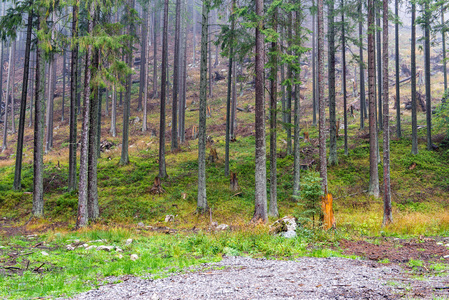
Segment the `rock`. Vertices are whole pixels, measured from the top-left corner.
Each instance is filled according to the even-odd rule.
[[[218,223],[214,221],[214,222],[211,223],[212,228],[213,227],[217,227],[218,225]]]
[[[173,222],[174,220],[174,215],[166,215],[165,220],[165,222]]]
[[[127,239],[125,243],[125,246],[129,246],[133,241],[132,239]]]
[[[123,250],[121,248],[117,247],[115,247],[116,252],[123,252]]]
[[[229,225],[225,224],[221,224],[217,226],[217,230],[225,230],[229,229]]]
[[[44,256],[48,256],[49,254],[47,252],[43,251],[40,253]]]
[[[122,259],[123,257],[123,255],[119,254],[118,253],[117,258]]]
[[[442,257],[445,259],[449,259],[449,255],[446,255]]]
[[[130,258],[132,261],[136,261],[138,259],[138,255],[136,254],[132,254],[130,257]]]
[[[70,251],[75,250],[75,249],[76,248],[71,245],[66,245],[66,249]]]
[[[292,238],[296,237],[297,233],[296,235],[296,231],[289,231],[285,232],[282,232],[278,235],[285,237],[283,238]]]
[[[95,249],[99,246],[92,245],[85,248],[87,250]]]
[[[98,251],[102,250],[110,252],[110,251],[114,249],[114,246],[106,246],[103,245],[99,246],[95,249]]]
[[[445,247],[449,247],[449,244],[445,244]]]
[[[140,227],[144,227],[145,226],[143,222],[139,222],[137,225]]]
[[[134,124],[138,124],[140,122],[140,118],[138,117],[136,117],[133,121]]]
[[[296,231],[297,227],[296,220],[294,217],[290,216],[286,216],[274,222],[270,227],[270,232],[271,234],[283,236],[287,238],[292,238],[296,236]]]
[[[151,300],[160,300],[160,298],[157,294],[153,294],[150,299]]]
[[[437,245],[443,245],[443,243],[441,242],[437,242]]]

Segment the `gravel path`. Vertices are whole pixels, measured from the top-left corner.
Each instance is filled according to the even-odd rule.
[[[243,257],[225,257],[221,262],[203,265],[200,271],[190,272],[156,280],[139,278],[130,276],[125,278],[123,282],[116,284],[108,284],[96,289],[77,295],[74,299],[253,299],[392,299],[401,298],[407,290],[407,295],[416,298],[431,298],[435,296],[448,296],[445,290],[437,290],[441,294],[435,294],[433,287],[443,284],[444,278],[431,279],[424,281],[414,281],[405,275],[399,266],[384,266],[375,262],[338,258],[301,258],[295,261],[285,261],[258,259]]]

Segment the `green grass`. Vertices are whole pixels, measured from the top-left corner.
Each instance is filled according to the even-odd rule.
[[[122,275],[132,275],[156,278],[167,276],[171,273],[185,271],[187,267],[206,262],[220,261],[223,255],[233,256],[238,255],[257,257],[292,259],[300,256],[323,257],[343,256],[339,250],[329,250],[324,243],[314,243],[313,248],[309,247],[314,240],[300,233],[297,238],[289,239],[270,235],[262,228],[254,230],[208,234],[203,233],[167,235],[157,234],[153,235],[141,234],[122,229],[97,230],[69,233],[58,233],[50,232],[35,239],[18,236],[2,240],[0,260],[11,261],[10,253],[24,254],[17,257],[11,266],[24,270],[22,275],[12,274],[0,276],[0,295],[9,298],[22,298],[70,296],[96,287],[110,280],[117,282]],[[80,248],[70,251],[64,247],[76,241],[93,245],[110,245],[122,248],[124,252],[88,250]],[[134,239],[130,246],[125,246],[125,241],[130,237]],[[139,258],[135,262],[130,259],[130,254],[137,254]],[[321,233],[327,235],[330,240],[335,239],[335,234]],[[41,242],[45,249],[32,247]],[[48,256],[43,255],[42,251],[48,252]],[[113,275],[116,279],[106,279]],[[39,272],[33,271],[40,266]]]

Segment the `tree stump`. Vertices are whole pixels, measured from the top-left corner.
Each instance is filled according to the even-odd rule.
[[[238,191],[240,188],[238,184],[237,175],[236,173],[232,172],[230,174],[230,189],[233,191]]]
[[[165,193],[165,191],[162,187],[161,185],[161,181],[159,177],[155,177],[153,186],[150,190],[150,193],[153,194],[161,194]]]
[[[216,148],[211,148],[209,158],[208,156],[208,160],[212,163],[218,161],[218,156]]]

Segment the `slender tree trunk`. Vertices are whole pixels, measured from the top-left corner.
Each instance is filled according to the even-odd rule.
[[[232,98],[231,113],[230,136],[232,140],[234,140],[236,136],[235,132],[236,126],[236,113],[237,101],[236,80],[236,60],[233,60],[232,84]]]
[[[34,91],[34,82],[35,76],[33,76],[36,64],[36,55],[35,50],[32,55],[31,62],[30,73],[30,92],[29,90],[30,98],[30,108],[29,123],[28,127],[32,127],[33,123],[33,115],[34,97],[33,99]],[[1,74],[0,73],[0,78],[2,78]],[[1,59],[0,59],[1,62],[3,60]],[[0,89],[1,91],[1,87]]]
[[[53,60],[50,58],[48,69],[48,74],[47,97],[47,106],[46,123],[46,127],[45,148],[45,153],[48,153],[51,149],[50,141],[51,137],[51,133],[50,133],[53,129],[51,125],[51,117],[53,113],[52,106],[52,81],[53,77],[52,76]]]
[[[294,116],[294,147],[293,151],[294,155],[294,168],[293,191],[293,196],[300,196],[300,129],[300,84],[299,86],[300,78],[300,69],[295,65],[294,72],[295,93]],[[301,46],[301,32],[300,21],[301,17],[299,12],[297,10],[295,13],[295,35],[294,39],[295,43],[295,46]],[[300,55],[299,51],[294,51],[294,55],[298,58],[296,59],[295,64],[300,64]]]
[[[364,70],[363,53],[363,40],[362,36],[363,32],[362,15],[362,1],[360,0],[359,3],[358,7],[359,23],[359,48],[360,70],[360,128],[364,130],[364,120],[366,117],[366,110],[365,87]]]
[[[383,130],[383,126],[382,105],[382,54],[381,50],[382,46],[381,38],[381,34],[380,30],[376,30],[376,40],[377,52],[376,50],[377,58],[377,76],[378,98],[378,126],[381,132]],[[375,1],[375,6],[377,6],[376,13],[376,27],[379,28],[381,27],[380,20],[380,8]],[[378,157],[380,163],[380,154]]]
[[[15,53],[15,49],[12,48],[15,47],[15,42],[10,42],[10,49],[8,67],[7,81],[6,90],[5,104],[4,119],[4,125],[2,151],[6,150],[7,148],[7,130],[8,112],[8,108],[10,100],[10,95],[13,94],[13,88],[11,88],[11,72],[12,60],[14,59]]]
[[[318,86],[319,108],[319,146],[320,168],[320,173],[322,189],[325,196],[328,192],[327,175],[326,142],[326,125],[325,108],[326,106],[324,96],[324,87],[325,83],[324,78],[325,71],[324,66],[324,23],[323,4],[323,0],[317,0],[317,4],[318,42]]]
[[[144,8],[143,11],[141,30],[142,35],[141,48],[141,53],[140,74],[139,91],[138,102],[138,106],[137,110],[140,111],[142,110],[142,99],[144,95],[145,91],[145,83],[147,79],[147,54],[146,56],[147,51],[149,26],[149,22],[148,21],[149,17],[148,8]]]
[[[442,25],[445,27],[442,30],[442,40],[443,60],[443,64],[444,84],[444,91],[447,91],[448,86],[447,79],[446,57],[446,34],[447,28],[446,30],[446,25]],[[442,8],[441,17],[441,23],[444,24],[445,24],[445,22],[444,15],[446,10],[443,6]]]
[[[113,84],[112,93],[112,100],[111,119],[111,125],[110,132],[113,137],[116,137],[117,133],[116,132],[116,114],[117,108],[116,110],[117,104],[117,93],[115,84]]]
[[[313,125],[316,126],[317,122],[317,107],[316,82],[316,22],[315,13],[313,13],[312,16],[312,78],[313,106]],[[312,0],[312,6],[315,6],[315,0]]]
[[[208,31],[209,23],[208,16],[209,18],[210,0],[203,0],[202,11],[201,57],[200,72],[200,92],[199,115],[198,140],[198,189],[197,208],[200,213],[204,213],[208,209],[206,190],[206,146],[206,120],[207,98],[207,61]]]
[[[232,82],[232,78],[233,56],[233,51],[234,49],[232,35],[234,32],[235,24],[234,20],[234,16],[235,0],[233,0],[231,10],[231,38],[230,42],[228,75],[227,90],[226,125],[225,151],[225,176],[229,176],[229,162],[230,134],[231,118],[231,104]]]
[[[172,123],[171,130],[172,128],[171,149],[173,151],[178,149],[178,130],[177,126],[178,112],[178,103],[179,83],[179,79],[180,47],[180,31],[181,21],[180,23],[181,15],[181,0],[176,0],[176,10],[175,33],[175,37],[174,60],[173,83],[173,91],[172,114]]]
[[[255,210],[252,221],[256,221],[260,220],[263,222],[267,222],[267,201],[266,178],[266,154],[265,131],[265,110],[264,87],[264,39],[262,31],[264,26],[262,18],[263,16],[263,0],[255,0],[256,10],[256,15],[261,19],[256,26],[255,46],[255,131]]]
[[[65,97],[66,79],[66,55],[67,57],[66,49],[63,49],[63,69],[62,73],[63,81],[62,101],[62,105],[61,112],[62,116],[61,117],[61,121],[64,121],[64,115],[65,101]]]
[[[208,32],[208,70],[209,76],[208,74],[208,79],[209,85],[208,83],[209,91],[208,97],[211,98],[213,97],[212,90],[212,71],[211,52],[212,39],[211,28],[212,27],[209,23]],[[208,18],[208,19],[210,23],[211,19],[209,15]]]
[[[416,76],[411,76],[411,84],[412,116],[412,152],[413,156],[418,154],[418,148],[417,125],[417,118],[416,95]],[[416,10],[416,4],[412,0],[411,11],[411,23],[412,27],[411,38],[411,70],[412,74],[416,74],[416,24],[415,20]]]
[[[431,77],[430,70],[430,23],[431,13],[429,10],[429,1],[425,1],[424,20],[425,18],[425,40],[424,44],[425,64],[425,80],[426,102],[426,108],[427,142],[427,150],[433,150],[432,144],[431,129],[432,122],[431,121],[432,114],[431,103],[431,84],[430,75]]]
[[[379,197],[379,188],[378,169],[377,146],[376,113],[375,104],[376,101],[375,96],[375,70],[374,35],[375,31],[374,20],[374,10],[375,12],[374,0],[368,0],[368,67],[369,89],[369,124],[370,146],[370,169],[369,192],[377,198]]]
[[[78,35],[78,17],[79,1],[77,0],[72,7],[72,34],[71,57],[71,72],[70,104],[69,137],[69,169],[68,188],[69,192],[76,190],[77,180],[77,161],[76,157],[77,143],[77,116],[78,114],[76,105],[77,99],[78,66],[77,68],[78,56],[78,45],[77,41]]]
[[[290,62],[287,66],[287,78],[289,83],[287,86],[287,97],[285,114],[285,118],[287,138],[287,155],[292,155],[292,142],[291,125],[292,103],[293,91],[292,93],[293,85],[293,72],[292,67]],[[293,28],[292,19],[292,12],[289,12],[288,17],[288,31],[287,35],[288,45],[288,54],[293,56],[292,47],[292,32]]]
[[[12,69],[11,86],[11,90],[10,94],[11,98],[11,110],[10,108],[11,114],[11,128],[12,134],[16,134],[15,125],[15,81],[16,61],[16,44],[17,44],[16,40],[14,40],[13,45],[13,50],[12,65],[10,65],[11,69]]]
[[[99,133],[99,112],[101,112],[99,105],[101,99],[99,88],[97,84],[90,87],[90,93],[94,95],[90,102],[90,119],[89,124],[90,128],[89,133],[88,158],[88,215],[89,220],[93,220],[97,219],[99,215],[97,181],[97,170],[99,146],[98,142],[100,138]],[[91,78],[94,78],[96,72],[97,72],[99,64],[99,50],[94,47],[93,52]],[[95,16],[93,27],[95,27],[97,16]]]
[[[88,222],[88,208],[89,186],[88,180],[89,156],[89,139],[91,127],[90,124],[91,116],[91,103],[90,105],[91,91],[90,85],[93,73],[93,70],[90,66],[93,54],[93,45],[87,45],[86,53],[85,66],[84,94],[83,107],[83,119],[81,140],[79,180],[78,213],[76,225],[77,228],[86,226]],[[95,14],[94,9],[94,4],[90,4],[90,18],[88,21],[88,33],[91,33],[93,29],[93,19]]]
[[[183,33],[182,31],[183,39],[183,50],[181,55],[183,56],[182,68],[181,83],[182,81],[181,88],[181,104],[179,108],[180,115],[179,118],[179,134],[180,142],[183,143],[185,142],[185,120],[186,98],[186,90],[187,68],[187,2],[188,1],[184,0],[183,9],[184,13],[183,24]]]
[[[23,145],[24,138],[25,118],[26,102],[28,85],[28,81],[30,62],[31,35],[32,31],[33,11],[31,10],[28,14],[26,44],[25,50],[24,69],[21,100],[20,111],[19,125],[18,132],[18,139],[17,143],[16,156],[15,175],[14,180],[14,190],[21,190],[21,175],[22,167]]]
[[[155,9],[153,15],[154,22],[153,45],[153,98],[159,97],[158,96],[158,88],[157,69],[158,69],[157,58],[158,47],[157,42],[157,32],[159,15]],[[158,0],[154,1],[157,2],[157,1]]]
[[[165,158],[165,117],[166,111],[165,113],[166,100],[167,66],[168,37],[168,0],[164,0],[163,35],[162,63],[161,84],[161,94],[160,121],[159,160],[159,177],[164,179],[167,175],[166,171]]]
[[[346,157],[348,154],[348,144],[347,125],[348,127],[347,118],[347,97],[346,74],[346,45],[345,26],[345,22],[344,13],[345,15],[344,6],[344,0],[341,0],[341,5],[342,13],[341,18],[342,26],[341,30],[342,30],[341,34],[342,40],[342,79],[344,110],[344,150]]]
[[[197,12],[196,11],[195,4],[195,0],[192,0],[192,9],[193,27],[193,56],[192,61],[193,59],[193,65],[196,65],[196,39],[197,29],[196,24],[197,26],[196,16]]]
[[[286,116],[287,118],[286,109],[286,97],[284,81],[285,81],[285,63],[282,63],[280,67],[281,87],[281,94],[282,114],[282,122],[286,124]],[[285,30],[283,26],[280,29],[280,40],[281,56],[284,52],[284,40],[285,36],[284,31]]]
[[[43,177],[44,173],[43,158],[44,121],[45,111],[45,62],[43,56],[43,52],[44,42],[38,38],[36,50],[36,70],[35,109],[34,138],[34,147],[33,156],[34,160],[33,177],[33,201],[32,214],[36,217],[42,217],[44,212],[43,187]],[[41,27],[41,23],[46,24],[46,18],[44,18],[46,10],[41,8],[37,14],[37,26],[36,30],[39,31]]]
[[[384,101],[383,106],[383,112],[384,116],[383,121],[383,154],[384,172],[383,176],[384,184],[384,191],[383,195],[384,205],[383,226],[387,225],[393,221],[392,216],[391,191],[390,190],[390,146],[389,123],[389,96],[388,59],[388,20],[388,0],[383,0],[383,77],[383,90],[384,92],[383,97]]]
[[[398,138],[401,138],[401,119],[400,114],[401,116],[400,109],[400,81],[399,60],[399,24],[398,1],[400,0],[395,0],[395,15],[396,19],[395,24],[395,67],[396,75],[395,73],[396,83],[395,85],[396,89],[396,99],[395,103],[396,107],[396,134]]]
[[[270,60],[271,65],[270,76],[270,201],[268,215],[274,217],[278,217],[279,215],[277,201],[277,87],[278,69],[277,71],[278,60],[277,56],[279,50],[277,41],[271,41]],[[277,14],[277,7],[272,18],[272,30],[277,33],[277,24],[278,12]],[[295,151],[296,149],[296,127],[295,129]],[[296,184],[296,175],[294,183]],[[299,181],[298,183],[298,191],[299,189]],[[295,153],[295,160],[296,158],[296,151]],[[295,109],[296,107],[296,101],[295,103]],[[295,122],[296,120],[296,114],[295,116]]]
[[[126,76],[126,85],[125,100],[123,112],[123,122],[122,143],[122,147],[120,163],[121,165],[125,165],[129,164],[129,156],[128,152],[129,138],[129,129],[130,107],[131,99],[132,79],[132,75],[131,73]],[[126,55],[126,63],[131,70],[133,66],[133,53],[129,51]],[[126,13],[131,17],[131,10],[135,5],[135,0],[129,0],[129,1],[126,7]],[[131,20],[128,26],[128,34],[132,34],[135,31],[134,24]],[[132,42],[130,39],[128,46],[129,49],[132,49]]]
[[[329,120],[330,124],[329,129],[330,136],[329,159],[329,165],[337,165],[338,163],[337,151],[336,122],[336,105],[335,82],[335,43],[334,8],[334,2],[330,1],[328,5],[329,6],[328,17],[328,59],[329,57],[328,66],[328,71],[329,105]]]
[[[144,53],[143,52],[145,59],[145,64],[144,64],[140,66],[144,68],[143,72],[144,74],[142,80],[144,80],[143,93],[143,116],[142,131],[147,131],[147,116],[148,88],[148,73],[149,65],[148,67],[149,57],[149,52],[147,48]],[[150,26],[150,15],[147,11],[145,22],[145,26],[148,27]],[[149,40],[149,34],[150,30],[145,30],[146,32],[146,39]]]

